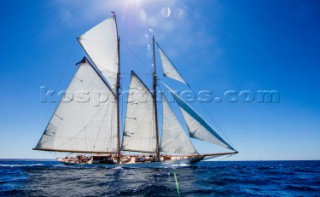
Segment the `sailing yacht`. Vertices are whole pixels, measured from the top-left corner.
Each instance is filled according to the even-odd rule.
[[[113,16],[103,21],[79,37],[78,40],[90,59],[85,58],[77,64],[78,68],[66,91],[77,95],[80,97],[69,102],[61,100],[51,118],[34,150],[73,153],[79,154],[75,157],[58,158],[58,161],[68,164],[137,164],[148,163],[152,164],[159,163],[195,163],[205,159],[239,153],[225,139],[184,100],[167,85],[158,78],[156,63],[156,48],[158,49],[163,69],[164,76],[188,85],[153,36],[153,82],[152,91],[148,88],[135,72],[131,70],[131,74],[123,132],[120,131],[121,119],[120,101],[121,93],[120,44],[115,13]],[[218,153],[200,154],[192,143],[191,138],[214,144],[223,147],[229,151]],[[178,120],[175,112],[163,94],[157,96],[157,89],[160,82],[173,97],[182,113],[183,121]],[[109,99],[94,106],[84,98],[95,96],[97,92]],[[161,98],[162,113],[159,113],[157,98]],[[161,132],[160,134],[158,119],[162,118]],[[187,130],[180,124],[184,121]]]

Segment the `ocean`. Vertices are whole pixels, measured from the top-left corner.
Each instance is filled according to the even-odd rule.
[[[176,167],[165,166],[154,168],[142,168],[138,166],[134,167],[98,166],[65,165],[55,161],[23,160],[0,160],[0,196],[320,196],[320,161],[222,161],[211,161],[201,162],[192,166],[174,166]]]

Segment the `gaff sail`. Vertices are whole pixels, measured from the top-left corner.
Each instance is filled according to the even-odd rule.
[[[93,67],[85,60],[79,67],[66,92],[70,94],[70,101],[61,100],[58,106],[44,132],[35,149],[40,150],[63,152],[98,153],[117,153],[117,139],[118,141],[117,131],[116,110],[116,99],[110,88],[105,83]],[[101,100],[101,94],[105,99]]]

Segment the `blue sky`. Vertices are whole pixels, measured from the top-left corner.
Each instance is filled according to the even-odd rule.
[[[152,57],[147,45],[151,43],[150,27],[154,32],[159,43],[194,90],[210,90],[220,97],[226,90],[278,90],[281,96],[280,103],[242,103],[214,102],[203,104],[213,117],[203,114],[209,121],[216,121],[240,153],[228,160],[287,159],[320,159],[320,92],[320,54],[320,3],[316,0],[294,0],[289,2],[270,0],[221,1],[207,0],[200,1],[150,0],[87,1],[65,0],[45,1],[35,0],[30,2],[14,0],[1,2],[1,48],[0,85],[2,93],[0,105],[0,158],[54,158],[56,154],[30,150],[36,145],[57,103],[40,103],[40,86],[46,86],[50,89],[61,90],[66,88],[76,69],[75,65],[85,54],[76,40],[78,36],[104,19],[111,16],[110,11],[116,10],[121,40],[121,58],[125,86],[131,69],[135,70],[145,81],[150,88],[151,82],[149,74],[152,70]],[[211,149],[209,145],[199,145],[201,150]],[[199,112],[204,112],[200,107]]]

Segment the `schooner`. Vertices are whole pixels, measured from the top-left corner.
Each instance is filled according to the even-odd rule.
[[[121,94],[120,44],[115,13],[113,16],[103,21],[79,37],[78,40],[92,62],[85,57],[77,64],[78,68],[66,91],[90,98],[95,91],[107,97],[107,101],[93,107],[90,102],[83,100],[67,102],[60,102],[50,120],[34,150],[73,153],[80,153],[75,157],[60,158],[57,160],[69,164],[114,164],[155,163],[163,162],[168,163],[194,163],[207,158],[211,158],[239,153],[224,139],[220,136],[212,126],[205,120],[184,100],[167,85],[161,81],[163,85],[172,95],[182,114],[187,130],[186,132],[169,103],[163,94],[157,96],[157,88],[159,81],[157,77],[156,56],[156,47],[158,48],[163,69],[163,73],[165,77],[187,84],[153,36],[153,82],[152,91],[147,87],[134,71],[131,71],[131,76],[123,132],[120,131],[121,119],[120,100]],[[197,139],[223,147],[232,151],[219,153],[199,154],[190,139]],[[161,98],[162,110],[162,117],[158,117],[157,97]],[[158,118],[162,118],[161,136],[160,136]],[[82,154],[89,154],[88,157]]]

